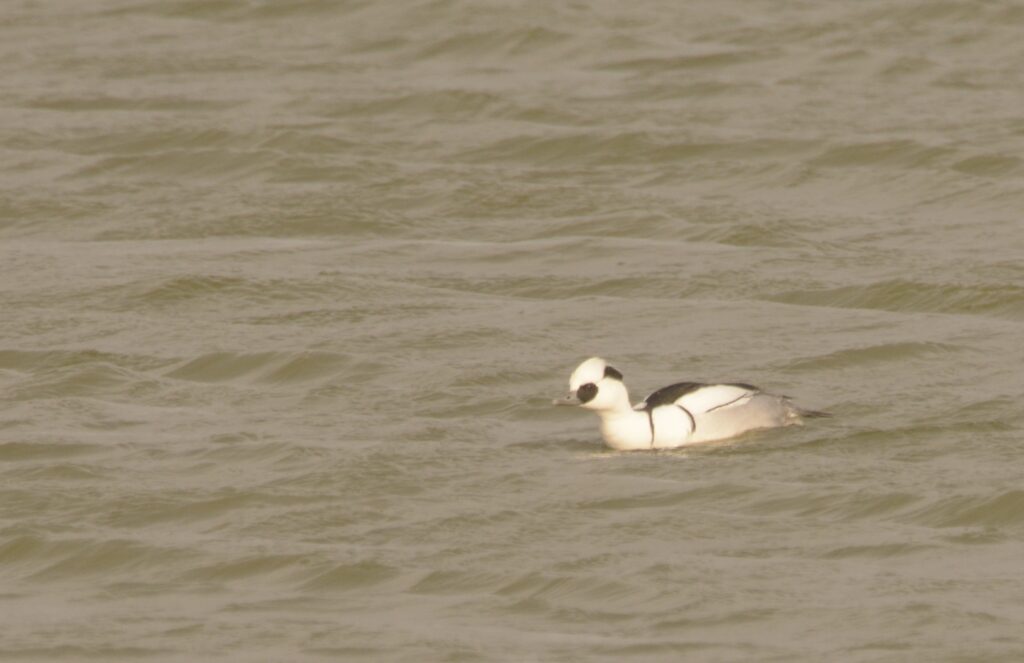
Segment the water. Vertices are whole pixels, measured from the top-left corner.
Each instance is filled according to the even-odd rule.
[[[1022,436],[1024,133],[1024,10],[1012,3],[735,3],[214,2],[100,0],[4,3],[0,15],[0,647],[3,660],[675,660],[1014,661],[1024,658]],[[580,359],[596,354],[610,358],[636,397],[675,380],[745,380],[835,413],[834,419],[676,452],[619,454],[603,449],[592,414],[549,406]]]

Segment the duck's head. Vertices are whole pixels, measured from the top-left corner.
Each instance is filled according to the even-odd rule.
[[[627,392],[622,381],[623,377],[621,373],[607,364],[603,358],[591,357],[580,364],[570,376],[568,397],[561,399],[557,399],[552,402],[557,405],[576,405],[596,411],[616,409],[624,405],[629,406]]]

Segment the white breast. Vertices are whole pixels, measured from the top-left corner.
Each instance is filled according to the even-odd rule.
[[[689,436],[692,431],[692,423],[689,415],[682,409],[675,405],[665,405],[651,409],[650,417],[654,432],[654,448],[671,448],[680,446],[686,443]]]
[[[619,450],[639,450],[652,448],[651,439],[650,421],[646,412],[627,410],[621,413],[602,413],[601,420],[601,431],[603,439],[612,448]]]

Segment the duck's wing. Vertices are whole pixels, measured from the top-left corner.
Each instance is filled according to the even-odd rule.
[[[745,403],[761,390],[752,385],[741,383],[719,384],[710,384],[690,382],[681,382],[660,389],[654,392],[637,405],[635,409],[652,409],[661,405],[677,405],[686,409],[692,414],[701,414]]]
[[[663,405],[669,405],[674,404],[681,398],[708,386],[704,383],[690,382],[680,382],[659,389],[649,395],[642,401],[635,405],[634,409],[640,410],[651,409]]]

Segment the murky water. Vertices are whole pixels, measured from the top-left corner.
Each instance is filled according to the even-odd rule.
[[[69,1],[5,3],[0,9],[0,652],[3,660],[675,660],[1014,661],[1024,659],[1024,440],[1021,416],[1024,304],[1024,10],[1012,3],[608,2],[574,3]],[[548,406],[580,359],[599,353],[623,372],[635,398],[674,380],[745,380],[835,413],[835,419],[672,453],[614,453],[603,449],[592,414]]]

